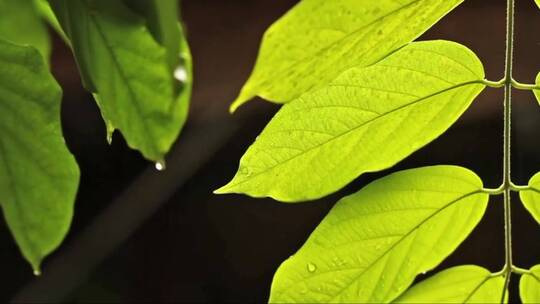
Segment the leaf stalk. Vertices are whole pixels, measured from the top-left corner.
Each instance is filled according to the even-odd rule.
[[[513,267],[512,246],[511,204],[511,195],[513,184],[511,180],[511,118],[512,96],[512,89],[514,84],[512,76],[513,72],[514,38],[514,28],[515,0],[507,0],[506,41],[505,72],[504,93],[504,129],[503,134],[504,138],[503,157],[503,175],[504,197],[505,249],[505,265],[503,269],[505,270],[505,283],[500,303],[504,303],[509,285]]]

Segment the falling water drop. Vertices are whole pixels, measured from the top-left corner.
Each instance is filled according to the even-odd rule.
[[[164,171],[166,168],[165,162],[163,161],[159,161],[155,163],[155,166],[156,170],[160,171]]]

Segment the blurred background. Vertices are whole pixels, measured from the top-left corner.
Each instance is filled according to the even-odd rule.
[[[104,124],[90,95],[81,88],[80,79],[69,51],[56,36],[53,59],[54,74],[64,89],[62,115],[64,131],[68,145],[80,164],[82,175],[72,229],[63,245],[44,262],[43,276],[36,278],[20,254],[4,222],[0,219],[0,302],[242,302],[266,302],[272,277],[279,264],[297,250],[338,199],[359,189],[368,182],[396,170],[436,164],[454,164],[470,168],[482,177],[487,187],[497,187],[502,179],[502,90],[486,89],[466,113],[446,134],[388,171],[363,175],[342,191],[319,201],[300,204],[283,204],[267,199],[254,199],[238,195],[216,196],[211,192],[232,177],[242,154],[280,107],[258,100],[241,107],[234,116],[229,115],[227,109],[251,71],[264,30],[298,1],[291,0],[184,0],[182,4],[182,12],[194,58],[195,84],[189,121],[167,160],[167,171],[158,172],[136,152],[128,149],[120,134],[115,134],[112,146],[106,143]],[[451,39],[469,46],[484,62],[488,79],[497,80],[503,77],[504,61],[505,0],[467,0],[420,39]],[[513,176],[516,183],[525,184],[532,175],[540,170],[540,108],[530,92],[516,92],[514,97]],[[500,270],[504,260],[503,206],[500,198],[492,198],[486,216],[467,241],[436,270],[462,264],[477,264],[494,271]],[[515,79],[531,84],[540,68],[540,12],[532,0],[517,0]],[[540,263],[540,228],[520,205],[516,195],[513,204],[514,251],[516,264],[524,268]],[[511,296],[514,302],[518,302],[517,277],[513,279]]]

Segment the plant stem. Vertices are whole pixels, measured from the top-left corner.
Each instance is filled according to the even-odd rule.
[[[512,83],[513,61],[514,49],[513,51],[514,37],[514,11],[515,5],[514,0],[507,0],[506,51],[505,67],[504,119],[504,130],[503,173],[504,199],[504,214],[505,236],[505,282],[501,303],[504,303],[512,272],[513,263],[512,254],[511,204],[511,192],[512,188],[511,173],[511,117],[512,95]]]

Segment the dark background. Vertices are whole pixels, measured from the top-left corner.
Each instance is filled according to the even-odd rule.
[[[0,301],[79,302],[209,302],[267,301],[272,276],[279,264],[297,250],[339,197],[357,190],[370,181],[396,170],[443,163],[465,166],[480,174],[487,187],[496,188],[502,179],[502,90],[487,89],[460,120],[445,134],[389,171],[364,175],[339,193],[316,202],[288,205],[265,199],[253,199],[241,195],[214,196],[212,190],[224,184],[236,171],[239,158],[279,107],[262,101],[249,102],[231,117],[226,110],[248,76],[255,59],[261,35],[269,25],[297,2],[290,0],[186,0],[181,4],[195,63],[195,86],[189,122],[168,158],[168,171],[159,173],[137,153],[128,149],[119,134],[115,134],[112,146],[106,145],[104,124],[90,95],[81,89],[79,76],[69,52],[56,37],[53,59],[54,73],[64,88],[62,115],[66,141],[81,166],[82,176],[73,227],[65,242],[44,264],[44,276],[33,278],[30,267],[22,258],[4,222],[0,222]],[[467,0],[420,39],[447,39],[465,44],[477,53],[485,65],[488,79],[497,80],[503,77],[504,61],[505,0]],[[513,175],[515,183],[524,184],[540,169],[540,108],[530,92],[516,92],[514,98]],[[503,201],[497,197],[492,199],[485,217],[469,238],[440,268],[463,264],[477,264],[497,272],[504,263]],[[532,83],[540,67],[540,12],[531,0],[517,0],[515,78],[522,82]],[[513,204],[514,252],[516,265],[525,268],[540,263],[540,229],[515,197]],[[512,300],[517,301],[517,277],[513,277]]]

